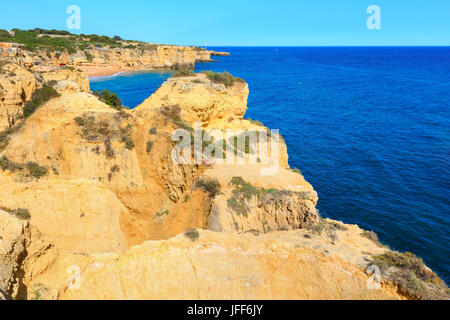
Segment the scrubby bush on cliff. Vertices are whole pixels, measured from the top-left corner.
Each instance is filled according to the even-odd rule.
[[[0,132],[0,151],[3,151],[7,146],[8,145],[11,138],[11,135],[19,131],[23,126],[24,122],[22,121],[21,121],[12,126],[7,128],[4,130]],[[15,122],[15,118],[9,123],[11,124]]]
[[[29,220],[31,217],[29,210],[24,208],[12,209],[5,207],[0,207],[0,210],[7,212],[12,215],[13,215],[22,220]]]
[[[93,60],[93,56],[92,54],[88,52],[84,52],[85,55],[88,62],[92,62]]]
[[[40,178],[44,176],[48,173],[48,169],[45,167],[41,166],[38,164],[34,162],[28,162],[26,165],[27,168],[31,176],[36,178]]]
[[[176,105],[170,105],[172,106],[167,106],[163,107],[160,109],[160,113],[168,119],[169,119],[178,127],[189,131],[193,131],[193,128],[186,122],[181,118],[181,110],[180,106]]]
[[[181,69],[172,74],[172,77],[181,77],[194,76],[196,75],[194,71],[189,69]]]
[[[58,97],[61,95],[54,89],[47,85],[45,85],[41,88],[36,90],[32,93],[31,100],[27,102],[26,103],[23,109],[23,115],[24,117],[28,117],[34,113],[41,105],[53,98]]]
[[[427,299],[450,298],[449,288],[445,284],[435,273],[425,266],[422,259],[409,252],[402,253],[398,252],[388,251],[385,254],[379,255],[373,257],[373,264],[379,267],[384,277],[398,284],[399,288],[403,291],[410,294],[414,297],[421,299]]]
[[[87,113],[82,116],[75,117],[74,120],[81,129],[81,136],[88,141],[93,142],[104,142],[106,147],[106,155],[110,158],[114,157],[114,152],[111,145],[111,141],[114,140],[123,142],[125,147],[130,150],[134,148],[134,142],[132,138],[132,125],[130,124],[124,127],[121,127],[122,118],[116,113],[109,118],[111,119],[98,119],[92,114]]]
[[[196,241],[199,237],[200,236],[198,231],[196,229],[190,228],[191,229],[187,229],[184,234],[187,238],[189,238],[191,242],[192,242]]]
[[[146,152],[149,153],[153,147],[153,143],[154,145],[153,141],[149,141],[151,140],[147,141],[146,146]]]
[[[268,189],[255,187],[240,177],[233,177],[230,182],[235,188],[232,192],[232,196],[227,201],[228,208],[238,214],[247,215],[249,211],[248,205],[248,201],[255,197],[258,201],[258,206],[274,205],[275,210],[279,210],[282,205],[286,205],[287,196],[288,197],[295,195],[302,200],[310,200],[311,196],[309,192],[294,192],[287,190],[277,190],[272,188]]]
[[[202,189],[207,192],[208,192],[211,197],[214,197],[220,193],[220,185],[218,181],[216,180],[208,180],[210,179],[203,180],[205,179],[201,179],[197,181],[195,185],[196,187]]]
[[[373,231],[368,231],[364,230],[360,235],[371,240],[377,244],[377,245],[382,246],[384,245],[382,244],[381,244],[378,238],[378,235]]]
[[[100,93],[96,90],[92,93],[96,96],[103,102],[108,105],[117,110],[122,110],[123,108],[121,99],[118,97],[116,93],[110,91],[105,89],[100,92]]]
[[[25,176],[37,178],[38,179],[48,174],[48,168],[44,166],[40,166],[40,165],[34,162],[29,162],[25,164],[20,163],[9,160],[7,157],[3,156],[0,159],[0,169],[5,170],[12,172],[17,172],[15,171],[24,172]]]
[[[215,83],[219,83],[223,84],[227,87],[229,87],[233,86],[235,82],[243,82],[245,81],[241,79],[233,76],[230,73],[226,72],[219,73],[215,73],[212,71],[206,71],[204,72],[211,81]]]

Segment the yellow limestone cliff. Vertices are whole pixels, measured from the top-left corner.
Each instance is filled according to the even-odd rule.
[[[258,148],[253,153],[261,158],[255,163],[175,163],[171,154],[178,142],[172,139],[173,132],[181,128],[191,132],[195,121],[203,121],[203,129],[239,129],[268,131],[262,124],[243,119],[247,105],[248,85],[241,80],[227,86],[213,81],[204,74],[188,77],[174,77],[165,82],[158,91],[134,110],[116,110],[102,102],[78,81],[56,78],[50,73],[42,76],[61,85],[60,95],[44,103],[28,118],[19,117],[18,128],[10,132],[0,156],[0,292],[16,299],[397,299],[416,298],[388,277],[376,289],[367,284],[374,281],[365,269],[375,257],[392,251],[365,235],[359,227],[321,218],[316,209],[318,195],[300,173],[290,170],[285,142],[280,138],[279,163],[269,163],[277,169],[270,175],[260,175],[269,164]],[[36,75],[23,71],[23,81],[36,79]],[[231,158],[246,157],[250,149],[244,152],[235,151]],[[72,81],[79,86],[66,86],[60,81]],[[31,91],[20,103],[28,100]]]

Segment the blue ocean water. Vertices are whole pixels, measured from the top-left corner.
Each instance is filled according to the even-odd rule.
[[[287,143],[291,166],[300,168],[305,177],[319,193],[319,208],[322,216],[357,224],[363,228],[377,232],[382,242],[388,244],[392,249],[415,252],[448,283],[450,283],[450,165],[450,47],[316,47],[235,47],[223,48],[211,48],[231,52],[231,57],[216,57],[220,62],[197,64],[197,70],[229,71],[235,76],[243,78],[249,83],[250,93],[246,117],[259,120],[272,129],[279,129]],[[92,90],[108,89],[116,92],[127,106],[134,107],[150,96],[171,73],[158,72],[127,75],[91,81]]]

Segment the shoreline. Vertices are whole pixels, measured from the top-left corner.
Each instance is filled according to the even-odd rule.
[[[98,77],[111,76],[125,72],[125,71],[129,71],[128,69],[118,68],[105,67],[89,66],[79,66],[78,68],[87,74],[88,77]]]
[[[77,67],[88,75],[89,80],[99,80],[105,78],[111,78],[125,73],[130,74],[134,73],[153,72],[172,72],[176,70],[161,68],[139,68],[135,69],[127,68],[126,69],[122,68],[97,67],[90,66],[88,67],[84,67]]]

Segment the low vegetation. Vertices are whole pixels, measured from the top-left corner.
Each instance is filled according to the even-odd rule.
[[[148,142],[147,140],[146,147],[146,152],[148,153],[152,150],[154,143],[153,141],[149,140]]]
[[[191,229],[187,229],[184,234],[187,238],[189,238],[191,242],[192,242],[196,241],[199,237],[200,236],[198,231],[195,229],[189,228]]]
[[[111,48],[122,47],[122,41],[116,37],[112,38],[107,36],[102,36],[94,34],[88,35],[82,34],[78,35],[62,30],[49,30],[38,28],[28,30],[12,29],[10,34],[7,30],[0,30],[0,41],[18,43],[23,45],[24,50],[35,52],[38,50],[47,51],[65,51],[70,54],[77,52],[77,50],[83,51],[90,47],[104,47],[106,46]]]
[[[101,142],[105,143],[105,148],[107,156],[110,158],[114,157],[114,151],[111,142],[114,140],[124,143],[124,147],[131,150],[135,145],[132,136],[132,126],[129,122],[126,126],[122,126],[122,118],[114,116],[109,119],[97,119],[95,115],[91,113],[86,113],[81,116],[74,118],[74,120],[81,129],[81,136],[86,140],[90,142]]]
[[[26,177],[30,177],[38,179],[48,174],[48,168],[40,165],[34,162],[20,163],[9,160],[7,157],[3,156],[0,159],[0,169],[12,172],[19,172],[23,173]]]
[[[15,125],[11,127],[9,127],[4,130],[0,132],[0,151],[2,151],[6,148],[10,141],[12,135],[18,132],[23,126],[24,122],[22,120],[21,122],[15,123]]]
[[[120,111],[121,110],[125,108],[122,104],[122,100],[118,97],[116,93],[110,91],[105,89],[100,92],[96,90],[93,91],[93,94],[101,101],[115,109]]]
[[[0,210],[7,212],[12,215],[22,220],[27,220],[31,219],[31,216],[29,210],[24,208],[11,209],[6,207],[0,207]]]
[[[41,105],[53,98],[57,97],[61,96],[60,95],[56,90],[51,87],[47,85],[45,85],[41,88],[36,90],[32,93],[31,100],[26,102],[24,107],[23,110],[23,115],[24,117],[28,117],[34,113]]]
[[[172,74],[172,77],[183,77],[194,76],[196,75],[194,71],[190,69],[180,69],[178,70]]]
[[[250,184],[240,177],[233,177],[230,182],[235,188],[232,192],[232,196],[227,201],[227,206],[233,211],[238,214],[241,214],[247,216],[250,210],[247,202],[253,198],[257,198],[258,202],[258,206],[262,206],[273,205],[277,211],[284,203],[285,205],[286,198],[295,194],[303,199],[309,199],[309,192],[294,192],[286,190],[282,190],[258,188]]]
[[[379,247],[385,246],[379,241],[378,236],[374,231],[368,231],[364,230],[360,235],[366,238],[371,240],[379,246],[381,246]]]
[[[157,128],[155,127],[153,127],[149,129],[149,134],[152,135],[156,135],[157,133]]]
[[[172,106],[167,106],[163,107],[160,109],[160,113],[167,119],[172,121],[178,128],[184,129],[189,131],[193,131],[193,128],[185,121],[181,118],[181,109],[179,105],[170,105]]]
[[[423,263],[422,259],[409,252],[402,253],[398,252],[388,251],[385,254],[379,255],[373,257],[373,264],[378,266],[383,276],[397,284],[398,284],[400,290],[416,298],[423,299],[446,299],[450,298],[450,294],[449,289],[441,279]]]
[[[220,193],[221,191],[219,182],[216,180],[205,179],[201,179],[197,181],[195,185],[196,187],[203,190],[208,193],[212,197],[214,197]]]
[[[218,83],[223,84],[226,86],[224,87],[229,87],[233,86],[236,82],[244,82],[244,80],[233,76],[229,73],[228,72],[216,73],[212,71],[205,71],[201,73],[205,73],[208,78],[214,83]]]
[[[319,220],[315,222],[310,222],[306,224],[305,229],[311,231],[303,236],[309,239],[313,237],[313,235],[321,235],[324,233],[329,240],[330,240],[333,245],[338,238],[337,231],[346,231],[349,229],[345,225],[338,222],[330,221],[322,219],[319,214]]]

